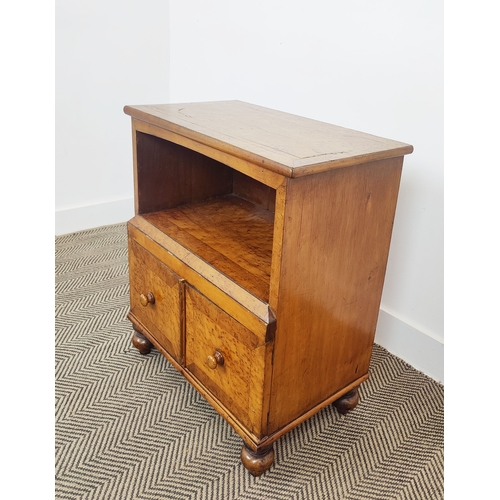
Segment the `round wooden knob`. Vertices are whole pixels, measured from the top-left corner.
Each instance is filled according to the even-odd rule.
[[[145,307],[149,304],[154,304],[155,302],[155,298],[152,292],[148,292],[147,295],[141,294],[140,297],[140,301],[141,305]]]
[[[206,360],[207,364],[210,369],[216,369],[218,365],[219,366],[223,366],[224,364],[224,358],[222,354],[219,350],[216,350],[213,355],[209,355]]]

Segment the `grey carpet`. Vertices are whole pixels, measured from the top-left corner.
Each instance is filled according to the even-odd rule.
[[[369,380],[362,384],[360,391],[361,401],[357,408],[345,416],[339,415],[333,406],[326,408],[275,443],[276,460],[272,468],[259,478],[252,477],[240,463],[241,440],[231,428],[156,350],[143,357],[131,344],[132,326],[126,318],[128,310],[128,267],[125,223],[56,237],[56,499],[253,499],[257,500],[300,499],[443,499],[443,387],[377,345],[374,348]]]

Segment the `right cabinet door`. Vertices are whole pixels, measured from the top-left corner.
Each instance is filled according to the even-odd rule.
[[[250,431],[258,438],[262,438],[267,422],[267,382],[270,378],[272,346],[269,342],[265,343],[261,339],[192,287],[186,284],[186,367],[220,402],[231,413]]]

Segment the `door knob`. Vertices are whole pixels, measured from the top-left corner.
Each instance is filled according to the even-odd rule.
[[[214,354],[208,356],[206,361],[209,368],[214,370],[219,366],[223,366],[224,364],[224,359],[223,355],[219,350],[215,350]]]
[[[148,292],[147,295],[141,294],[140,297],[140,301],[141,305],[145,307],[149,304],[154,304],[155,302],[155,298],[152,292]]]

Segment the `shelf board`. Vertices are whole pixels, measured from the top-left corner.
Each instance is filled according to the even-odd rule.
[[[228,195],[221,197],[151,213],[141,214],[144,219],[255,296],[267,303],[269,297],[269,292],[274,220],[274,214],[234,195]]]

